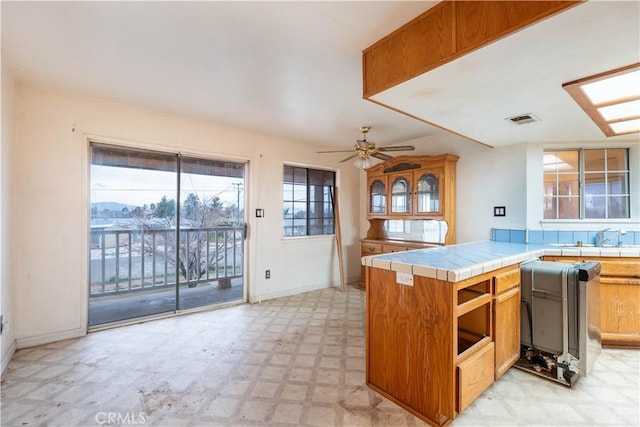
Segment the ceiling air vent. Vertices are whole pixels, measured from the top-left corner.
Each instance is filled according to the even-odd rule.
[[[506,118],[505,120],[507,120],[514,124],[518,125],[531,123],[536,122],[541,120],[535,115],[531,113],[527,113],[525,114],[521,114],[514,116]]]

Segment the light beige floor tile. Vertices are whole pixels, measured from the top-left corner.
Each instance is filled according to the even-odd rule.
[[[275,397],[278,390],[280,386],[280,382],[271,382],[261,381],[256,383],[251,392],[251,397],[263,398],[268,399],[272,399]]]
[[[242,402],[240,399],[226,398],[219,397],[212,401],[203,411],[203,415],[210,417],[228,419],[232,419],[235,415],[239,408]]]
[[[262,401],[254,400],[245,401],[242,407],[238,416],[238,419],[243,420],[254,421],[263,423],[270,417],[274,409],[274,403]]]
[[[308,386],[304,385],[288,383],[283,388],[280,398],[284,400],[301,401],[301,402],[306,400]]]
[[[314,406],[310,407],[306,416],[306,424],[314,426],[330,426],[335,425],[336,419],[336,409],[333,407],[325,407]]]
[[[300,420],[303,409],[303,406],[299,404],[279,403],[276,408],[271,421],[275,423],[279,423],[295,425],[300,425]]]
[[[68,340],[17,351],[2,376],[1,405],[3,426],[41,425],[66,427],[99,425],[96,415],[110,413],[122,416],[145,415],[145,425],[184,426],[289,426],[307,425],[330,426],[426,426],[424,422],[365,386],[364,293],[348,286],[346,294],[330,289],[266,301],[170,318],[97,332],[80,339]],[[640,426],[640,351],[605,349],[589,377],[581,378],[572,389],[512,368],[452,422],[452,426],[529,426]]]

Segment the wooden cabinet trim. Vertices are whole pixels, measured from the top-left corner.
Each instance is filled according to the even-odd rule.
[[[367,99],[385,90],[456,59],[492,42],[580,3],[580,1],[517,1],[506,0],[497,2],[457,1],[442,1],[364,50],[362,55],[363,77],[363,97]]]
[[[457,307],[456,314],[459,317],[464,315],[484,305],[491,303],[492,295],[488,293],[480,293],[482,294],[477,294],[470,299],[462,303],[459,303]],[[461,293],[470,291],[465,289],[460,291]]]

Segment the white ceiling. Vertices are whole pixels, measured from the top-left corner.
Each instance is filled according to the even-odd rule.
[[[358,126],[372,125],[369,138],[384,146],[444,131],[362,99],[361,51],[438,2],[430,1],[306,2],[2,2],[2,59],[20,80],[84,95],[255,130],[311,144],[349,149],[359,135]],[[640,60],[639,1],[627,2],[604,2],[605,13],[583,4],[552,18],[556,23],[550,27],[546,21],[423,76],[417,92],[409,86],[399,87],[412,93],[397,96],[388,91],[380,95],[395,97],[390,103],[421,105],[420,116],[491,145],[537,140],[596,139],[602,137],[586,128],[595,127],[578,109],[559,86],[563,82]],[[557,136],[558,126],[523,137],[503,133],[504,117],[529,111],[539,115],[543,122],[526,125],[531,127],[556,120],[564,121],[561,126],[581,128],[580,134]],[[603,33],[625,39],[623,52],[601,40]],[[514,38],[535,30],[535,37],[518,41]],[[606,24],[597,24],[602,17],[607,17]]]
[[[576,6],[436,69],[372,97],[377,100],[491,146],[501,146],[518,143],[531,142],[638,141],[639,134],[607,138],[563,88],[562,84],[617,68],[640,62],[640,1],[591,1]],[[535,123],[516,125],[504,119],[533,112],[541,121]]]

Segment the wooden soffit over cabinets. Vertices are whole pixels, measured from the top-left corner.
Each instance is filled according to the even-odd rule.
[[[443,1],[363,51],[363,97],[367,98],[462,56],[501,38],[582,2],[583,1],[510,1]]]

